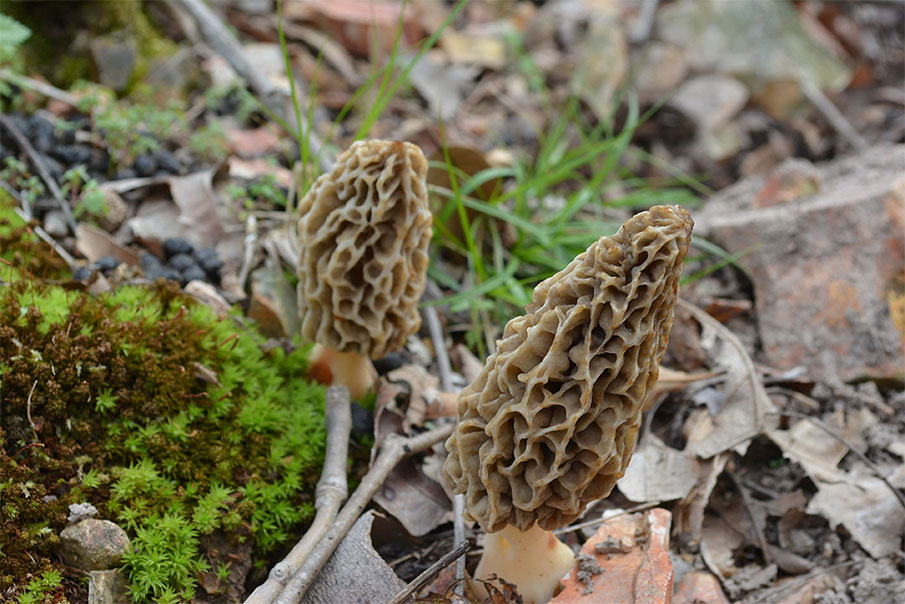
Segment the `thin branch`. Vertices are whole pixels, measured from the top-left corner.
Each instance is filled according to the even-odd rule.
[[[799,81],[804,95],[817,109],[837,132],[841,136],[849,142],[855,150],[862,152],[868,149],[869,145],[865,138],[861,135],[824,93],[806,77],[802,77]]]
[[[78,98],[70,93],[43,82],[10,71],[6,69],[0,69],[0,79],[4,80],[20,87],[35,91],[47,97],[64,103],[73,107],[78,107]]]
[[[442,389],[446,392],[453,392],[452,379],[452,371],[448,353],[439,318],[436,308],[432,306],[426,306],[422,308],[431,337],[439,369]]]
[[[238,287],[243,291],[245,290],[246,282],[251,271],[258,240],[258,236],[257,219],[254,213],[249,213],[245,225],[245,230],[246,234],[243,240],[243,257],[242,262],[238,276]]]
[[[629,32],[629,38],[632,43],[639,44],[645,42],[650,36],[659,2],[659,0],[642,0],[640,11],[639,15],[634,25]]]
[[[464,516],[465,503],[464,494],[454,494],[453,502],[454,540],[459,546],[466,541],[466,530]],[[456,560],[455,574],[455,578],[457,582],[454,588],[454,593],[459,596],[464,596],[464,581],[459,580],[465,578],[466,564],[466,558],[463,556]]]
[[[752,500],[747,488],[741,483],[731,470],[727,473],[742,497],[744,507],[754,530],[764,558],[765,564],[769,566],[772,562],[772,557],[769,552],[768,544],[762,527],[754,511]]]
[[[751,604],[760,604],[772,600],[772,598],[791,589],[803,586],[816,577],[830,573],[840,569],[861,564],[865,560],[852,560],[821,569],[815,570],[805,575],[791,579],[779,586],[766,589],[757,599],[752,601]]]
[[[28,156],[38,173],[45,182],[51,193],[60,206],[65,216],[67,223],[74,234],[77,226],[70,207],[66,201],[58,185],[49,172],[43,160],[28,140],[12,121],[7,118],[4,114],[0,113],[0,126],[6,128],[16,141],[20,147]]]
[[[80,267],[80,263],[70,254],[48,233],[40,226],[36,225],[31,227],[35,234],[49,245],[51,246],[53,250],[69,267],[73,271]],[[19,208],[15,208],[15,212],[24,220],[29,221],[23,209]]]
[[[421,573],[392,598],[387,604],[401,604],[435,577],[438,573],[455,560],[465,560],[464,554],[474,546],[474,542],[469,539],[460,543],[452,550],[443,556]]]
[[[654,508],[662,504],[662,501],[655,501],[641,504],[618,512],[605,518],[599,518],[564,527],[553,531],[554,535],[560,535],[599,525],[614,518]]]
[[[326,392],[325,412],[327,437],[326,454],[321,476],[316,488],[316,516],[307,532],[284,559],[273,567],[266,581],[261,585],[245,600],[245,604],[270,604],[280,593],[305,559],[327,532],[348,493],[346,468],[351,420],[350,397],[348,389],[343,385],[330,386]]]
[[[423,310],[437,358],[441,381],[441,386],[444,391],[448,392],[452,391],[452,369],[437,310],[434,306],[425,306]],[[454,541],[457,549],[466,543],[466,530],[464,516],[464,494],[456,494],[453,498],[453,509]],[[456,560],[455,575],[457,582],[454,589],[456,594],[460,596],[464,595],[464,582],[457,580],[465,578],[466,557],[461,556]],[[436,287],[431,280],[430,284]]]
[[[363,478],[359,486],[339,513],[329,530],[293,576],[275,602],[279,604],[298,604],[310,587],[318,574],[374,495],[400,460],[409,455],[422,452],[450,435],[453,429],[453,424],[449,424],[409,438],[394,434],[387,437],[383,442],[375,462]]]
[[[789,410],[777,411],[777,415],[786,415],[809,421],[833,438],[845,445],[856,457],[870,469],[872,473],[886,485],[899,502],[903,509],[905,509],[905,498],[899,489],[895,488],[873,463],[850,442],[837,432],[820,420],[816,418],[804,414]]]
[[[288,92],[271,84],[263,71],[255,66],[246,55],[240,43],[218,16],[201,0],[168,0],[173,4],[192,17],[198,26],[200,33],[213,50],[226,60],[237,74],[244,79],[259,98],[267,111],[271,112],[279,123],[295,138],[303,135],[308,137],[309,144],[315,155],[323,146],[322,141],[312,132],[296,132],[290,123],[287,107]],[[321,159],[321,168],[325,171],[329,170],[332,160],[324,155]],[[288,72],[287,77],[294,78],[293,74]]]
[[[271,84],[262,70],[256,68],[245,54],[244,50],[239,42],[229,29],[215,13],[201,0],[170,0],[176,5],[191,16],[198,26],[202,36],[212,49],[224,58],[240,77],[244,79],[256,94],[260,96],[266,105],[286,119],[285,107],[278,105],[274,102],[278,95],[286,96]]]

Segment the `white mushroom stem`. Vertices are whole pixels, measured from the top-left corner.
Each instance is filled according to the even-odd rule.
[[[515,585],[525,604],[549,602],[562,577],[573,568],[575,557],[573,551],[552,533],[535,525],[526,531],[508,525],[498,532],[487,534],[483,554],[475,572],[475,578],[487,580],[493,575]],[[488,595],[482,584],[473,582],[474,590],[482,599]]]
[[[349,389],[350,397],[355,400],[362,400],[373,387],[377,379],[377,373],[369,358],[354,352],[343,353],[318,344],[313,349],[310,357],[311,361],[310,376],[323,383],[344,385]]]

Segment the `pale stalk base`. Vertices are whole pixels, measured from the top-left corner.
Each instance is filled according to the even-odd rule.
[[[320,381],[328,383],[345,385],[349,390],[351,399],[362,400],[375,385],[377,378],[377,373],[370,359],[356,353],[342,353],[321,345],[317,344],[312,351],[311,357],[311,373]]]
[[[499,532],[487,534],[484,551],[475,572],[475,577],[486,580],[493,574],[515,585],[525,604],[543,604],[551,599],[562,577],[573,568],[575,557],[571,549],[550,532],[535,525],[524,533],[515,527],[507,526]],[[482,598],[486,598],[488,594],[481,583],[472,582],[473,592]]]

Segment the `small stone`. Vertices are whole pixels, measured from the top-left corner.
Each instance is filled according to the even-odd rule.
[[[90,278],[91,274],[91,269],[83,266],[75,270],[72,275],[72,279],[78,281],[86,281]]]
[[[374,423],[374,419],[372,411],[363,407],[357,403],[353,401],[350,406],[352,424],[351,431],[354,436],[360,438],[373,435]]]
[[[201,262],[201,266],[205,271],[209,277],[215,281],[219,281],[220,277],[220,272],[224,265],[223,261],[215,257]]]
[[[70,504],[68,509],[70,513],[67,518],[68,522],[72,524],[77,523],[86,518],[92,518],[97,515],[98,511],[94,506],[89,503],[77,503],[73,504]]]
[[[88,147],[81,145],[65,145],[56,147],[50,151],[53,155],[64,164],[71,167],[79,165],[88,166],[92,159],[92,153]]]
[[[694,571],[685,575],[676,587],[673,604],[730,604],[722,590],[719,581],[712,574],[702,571]]]
[[[405,362],[404,357],[397,352],[393,352],[380,359],[373,360],[373,364],[376,370],[379,375],[384,375],[402,366]]]
[[[99,78],[102,84],[119,92],[124,91],[128,86],[134,70],[137,54],[134,42],[130,39],[123,41],[117,40],[111,37],[99,37],[91,41],[90,46],[91,54],[99,73]]]
[[[132,600],[128,592],[128,584],[125,576],[119,569],[111,570],[97,570],[89,572],[88,595],[88,604],[131,604]]]
[[[22,132],[28,136],[34,148],[38,151],[45,153],[49,151],[54,147],[55,131],[53,124],[46,119],[38,115],[32,115],[27,120],[28,128]]]
[[[170,281],[174,281],[184,285],[185,284],[185,280],[183,276],[179,271],[174,268],[170,267],[165,267],[162,274],[164,278]]]
[[[193,246],[184,239],[180,238],[166,238],[163,243],[163,250],[166,258],[170,258],[178,254],[192,254],[194,249]]]
[[[129,168],[123,168],[118,170],[113,180],[124,180],[138,177],[136,173],[133,169]]]
[[[103,273],[106,275],[116,269],[120,262],[114,257],[109,255],[106,255],[101,257],[95,262],[95,266]]]
[[[130,541],[125,531],[113,522],[91,518],[87,518],[75,524],[66,527],[60,534],[61,546],[61,555],[66,563],[82,570],[104,570],[117,566],[121,563],[122,556],[130,546]]]
[[[162,276],[163,276],[163,267],[158,259],[150,253],[145,253],[140,256],[140,262],[145,278],[150,280],[154,280]]]
[[[61,163],[51,156],[49,155],[42,154],[41,157],[50,175],[58,182],[62,180],[62,176],[65,170]]]
[[[733,77],[715,74],[694,77],[683,83],[670,100],[670,104],[696,122],[700,130],[706,132],[713,131],[727,123],[743,108],[748,99],[748,92],[745,86]]]
[[[206,260],[217,257],[217,253],[216,249],[211,247],[202,248],[195,250],[193,254],[195,259],[201,264]]]
[[[190,282],[196,280],[202,281],[206,280],[206,274],[203,269],[196,264],[193,264],[186,269],[181,271],[184,278],[185,282]]]
[[[47,233],[56,238],[65,237],[69,231],[66,216],[62,210],[55,209],[48,212],[47,213],[44,218],[44,228]]]
[[[156,171],[157,167],[156,163],[153,157],[149,155],[140,155],[135,160],[132,166],[134,170],[139,176],[146,177],[153,176]]]
[[[126,219],[128,212],[128,208],[126,204],[118,193],[111,189],[103,189],[104,199],[107,210],[106,214],[100,218],[99,223],[102,228],[108,232],[112,232],[119,228]]]
[[[168,262],[171,267],[181,272],[192,266],[197,266],[195,259],[189,255],[182,252],[171,257]]]
[[[171,174],[181,174],[181,164],[177,158],[172,152],[162,149],[153,152],[153,157],[157,164],[158,170]]]

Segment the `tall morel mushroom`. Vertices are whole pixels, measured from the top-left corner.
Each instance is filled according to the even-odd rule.
[[[300,246],[298,297],[302,336],[329,349],[330,369],[336,379],[346,385],[354,398],[362,396],[373,383],[374,371],[369,359],[381,357],[402,347],[407,337],[420,327],[417,304],[425,288],[428,263],[428,247],[432,232],[426,185],[427,162],[420,148],[407,142],[371,140],[355,142],[338,157],[332,171],[319,177],[300,203],[297,230]]]
[[[560,272],[538,285],[524,315],[510,321],[478,378],[461,393],[458,403],[459,424],[448,440],[444,474],[456,493],[465,493],[466,515],[488,533],[485,551],[474,576],[482,579],[494,574],[516,585],[526,601],[547,602],[560,579],[573,565],[572,551],[548,531],[575,521],[588,503],[607,496],[627,466],[636,442],[644,395],[657,379],[660,360],[666,349],[683,260],[688,248],[693,222],[687,211],[678,206],[656,206],[629,219],[613,237],[601,237]]]

